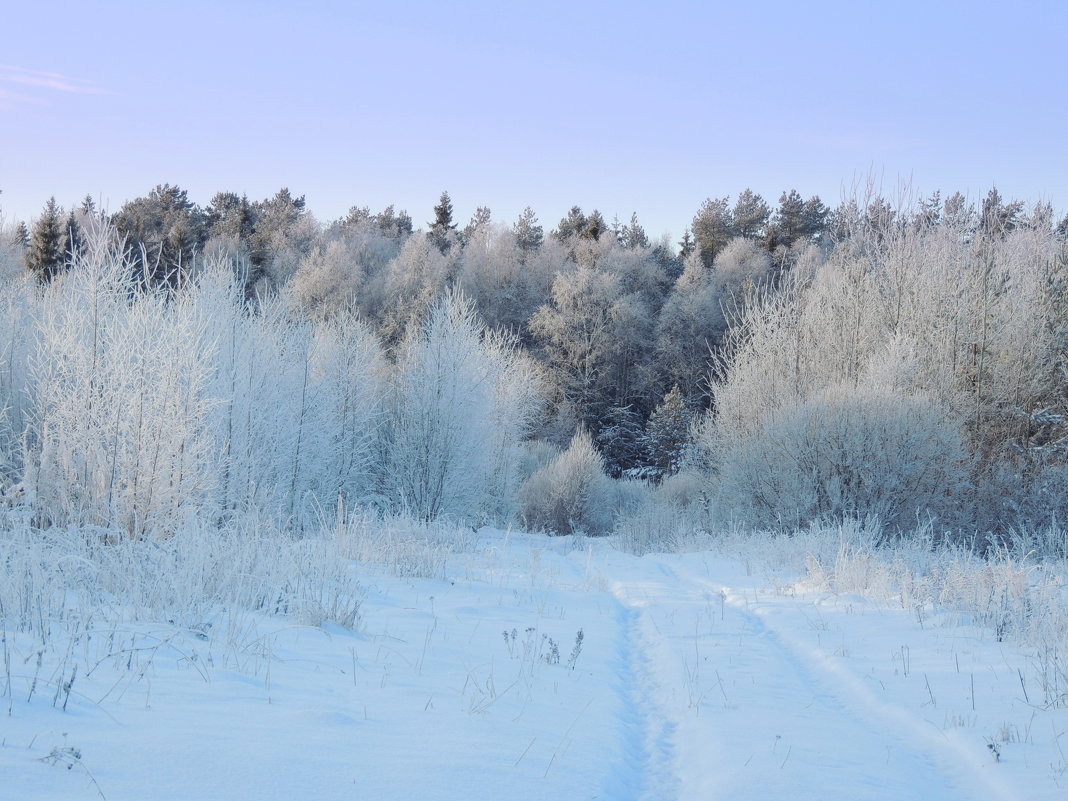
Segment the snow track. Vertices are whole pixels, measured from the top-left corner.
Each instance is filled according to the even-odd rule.
[[[641,731],[639,799],[833,799],[986,799],[1002,801],[1023,797],[1001,780],[988,753],[960,741],[911,710],[880,698],[858,676],[790,632],[808,625],[803,606],[793,599],[778,608],[771,602],[748,598],[701,576],[671,569],[664,561],[651,566],[647,557],[640,572],[613,579],[610,590],[623,607],[629,673],[620,681],[636,710],[631,723]]]
[[[750,575],[746,562],[713,552],[637,557],[614,550],[612,543],[485,531],[475,552],[455,555],[445,578],[400,577],[364,564],[363,626],[356,632],[328,622],[321,627],[253,612],[204,618],[218,625],[189,630],[161,621],[98,622],[48,643],[15,628],[4,629],[0,650],[0,801],[106,798],[110,801],[291,801],[295,798],[466,801],[471,798],[588,801],[912,801],[1062,801],[1068,781],[1068,709],[1048,707],[1035,652],[1006,643],[950,612],[911,613],[875,600],[809,591],[788,573],[770,580]],[[55,691],[72,674],[78,679],[67,705]]]

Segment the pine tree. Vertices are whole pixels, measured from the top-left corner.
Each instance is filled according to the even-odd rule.
[[[29,232],[25,222],[20,221],[16,227],[13,240],[15,245],[21,247],[26,247],[29,241]]]
[[[42,213],[34,225],[25,256],[25,261],[28,268],[39,282],[44,283],[50,281],[61,269],[64,262],[62,225],[60,221],[61,210],[52,196],[46,204]]]
[[[795,188],[787,192],[783,192],[779,200],[779,206],[768,232],[768,249],[773,250],[779,246],[789,247],[804,235],[805,229],[805,204],[801,196]]]
[[[734,223],[727,197],[705,200],[694,219],[691,227],[693,235],[705,266],[710,268],[718,252],[723,249],[734,235]]]
[[[520,215],[518,221],[512,226],[517,246],[522,253],[529,253],[539,250],[544,238],[544,231],[542,226],[538,224],[538,219],[532,208],[528,206]]]
[[[447,252],[451,246],[450,234],[456,230],[456,225],[453,221],[453,206],[448,191],[443,191],[440,197],[439,202],[434,208],[435,218],[430,224],[429,237],[443,254]]]
[[[491,211],[489,207],[483,206],[479,206],[469,222],[462,231],[462,241],[466,244],[476,233],[480,229],[484,228],[490,224],[491,220]]]
[[[609,227],[603,216],[596,208],[587,218],[585,227],[582,233],[583,237],[594,241],[599,240],[602,234],[609,230]]]
[[[403,210],[395,214],[394,206],[391,204],[375,216],[376,223],[384,235],[397,239],[403,239],[411,235],[414,229],[413,223],[409,214]]]
[[[802,209],[802,234],[806,239],[813,240],[819,239],[826,227],[829,210],[817,195],[806,200]]]
[[[636,213],[632,213],[629,224],[621,227],[618,236],[621,246],[627,249],[637,249],[649,247],[649,239],[643,227],[638,221]]]
[[[765,230],[770,214],[768,205],[760,195],[747,188],[738,197],[733,212],[734,227],[737,235],[747,238],[760,238],[765,234]]]
[[[595,438],[597,446],[605,461],[605,469],[611,477],[618,478],[626,472],[639,466],[642,456],[642,416],[631,406],[612,406],[607,409],[600,421],[602,425]]]
[[[587,227],[587,219],[580,206],[573,206],[569,211],[565,217],[561,219],[552,235],[559,241],[565,242],[574,237],[581,236]]]
[[[980,223],[983,231],[994,236],[1002,236],[1014,230],[1018,224],[1018,219],[1024,204],[1020,201],[1004,202],[997,188],[992,188],[983,202],[982,206]]]
[[[684,232],[683,236],[679,243],[679,252],[678,257],[679,261],[684,262],[696,249],[696,243],[693,238],[690,230],[688,227]]]
[[[689,438],[692,416],[684,401],[677,384],[664,398],[661,403],[652,413],[647,424],[643,441],[647,461],[660,477],[678,472]]]

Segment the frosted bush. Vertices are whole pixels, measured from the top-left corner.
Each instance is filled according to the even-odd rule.
[[[605,474],[603,460],[596,450],[588,432],[581,430],[575,434],[568,448],[527,480],[520,490],[520,504],[524,523],[529,528],[563,534],[568,534],[580,531],[592,535],[603,535],[611,529],[613,516],[612,501],[613,489],[611,481]]]
[[[916,516],[949,512],[955,491],[963,482],[964,449],[957,428],[946,419],[942,409],[925,397],[875,388],[854,388],[837,386],[786,405],[767,415],[753,431],[742,434],[718,427],[706,433],[721,455],[717,487],[722,504],[737,509],[758,525],[799,524],[827,518],[878,518],[891,530],[915,523]]]

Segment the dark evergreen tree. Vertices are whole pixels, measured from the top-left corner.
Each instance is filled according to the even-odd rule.
[[[83,199],[79,210],[87,217],[97,217],[97,208],[95,202],[90,194],[87,194]]]
[[[914,225],[918,228],[927,229],[935,227],[941,223],[943,202],[941,196],[941,192],[937,190],[929,197],[920,201],[920,207],[915,216]]]
[[[779,206],[769,229],[767,241],[769,251],[781,246],[789,247],[805,235],[805,204],[801,196],[796,189],[792,189],[788,192],[784,192],[779,199]]]
[[[232,192],[219,192],[214,195],[204,214],[204,223],[208,237],[233,237],[247,247],[255,227],[255,217],[252,206],[245,195],[240,196]]]
[[[479,229],[488,226],[491,221],[491,211],[489,207],[483,206],[479,206],[468,223],[463,230],[461,237],[462,241],[466,244],[475,234]]]
[[[656,477],[660,478],[677,472],[680,466],[688,444],[693,417],[683,398],[681,391],[676,384],[650,416],[642,439],[645,461],[655,472]]]
[[[15,245],[22,247],[26,247],[29,241],[29,232],[25,222],[20,221],[16,227],[13,240]]]
[[[805,201],[802,211],[802,237],[811,241],[816,241],[820,239],[827,225],[827,220],[830,210],[824,205],[819,196],[814,196]]]
[[[688,227],[684,232],[683,236],[678,244],[679,246],[678,260],[683,263],[696,249],[696,243],[693,238],[690,230]]]
[[[41,215],[34,224],[25,255],[25,263],[38,282],[43,283],[50,281],[61,271],[65,261],[63,250],[62,211],[52,196],[46,203]]]
[[[693,236],[703,262],[707,268],[711,268],[716,255],[722,250],[734,235],[734,224],[727,197],[715,199],[706,199],[693,220],[691,228]]]
[[[298,259],[307,253],[313,244],[309,241],[307,228],[303,224],[307,217],[305,196],[294,196],[288,188],[282,188],[272,197],[252,204],[251,212],[254,223],[249,238],[249,259],[251,267],[246,280],[246,293],[251,297],[260,281],[269,275],[269,267],[283,251],[290,253]]]
[[[1024,205],[1021,201],[1004,202],[997,188],[991,188],[982,204],[980,222],[981,230],[988,235],[997,236],[1002,236],[1016,229],[1019,222],[1019,217]]]
[[[595,437],[595,442],[604,459],[606,472],[614,478],[618,478],[627,472],[634,470],[641,465],[643,455],[642,440],[643,427],[641,414],[631,406],[610,406],[598,421],[600,428]]]
[[[769,206],[760,195],[747,188],[739,195],[733,210],[733,218],[735,233],[739,236],[752,239],[759,239],[765,236],[765,230],[770,214]]]
[[[587,219],[580,206],[573,206],[564,218],[563,217],[553,232],[553,236],[559,241],[566,242],[573,238],[581,236],[587,228]]]
[[[450,249],[452,242],[451,235],[456,229],[456,225],[453,220],[453,204],[447,191],[443,191],[438,202],[434,207],[435,218],[430,224],[428,236],[443,254]]]
[[[625,226],[621,226],[617,235],[621,246],[628,249],[644,248],[648,248],[650,243],[647,235],[644,229],[638,221],[636,213],[632,213],[629,224]]]
[[[392,204],[375,216],[375,221],[384,235],[397,239],[403,239],[411,235],[414,229],[412,219],[405,210],[396,213]]]
[[[942,223],[958,229],[965,234],[974,232],[977,224],[975,207],[968,203],[964,195],[959,192],[955,193],[947,198],[943,206]]]
[[[538,219],[532,208],[528,206],[520,215],[518,221],[512,226],[517,246],[522,253],[530,253],[538,250],[542,244],[544,237],[544,231],[542,226],[538,224]]]
[[[196,250],[205,243],[206,235],[202,212],[188,197],[186,190],[167,184],[157,185],[147,196],[125,203],[113,220],[119,235],[124,238],[142,278],[153,286],[176,285],[182,265],[188,264]]]
[[[596,208],[586,219],[586,224],[580,235],[584,238],[596,241],[609,230],[609,228],[603,216]]]

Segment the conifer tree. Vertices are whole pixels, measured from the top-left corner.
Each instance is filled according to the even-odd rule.
[[[20,221],[16,227],[14,235],[14,244],[20,247],[26,247],[29,241],[29,232],[25,223],[26,222]]]
[[[675,473],[679,469],[688,442],[692,416],[686,405],[679,388],[676,384],[650,416],[646,429],[644,439],[646,461],[660,477]]]
[[[398,213],[395,212],[394,206],[391,204],[375,216],[375,221],[384,235],[397,239],[403,239],[411,235],[414,229],[412,219],[406,211],[402,210]]]
[[[692,236],[691,230],[688,227],[684,232],[683,236],[679,243],[679,250],[678,257],[679,261],[684,262],[696,249],[696,244]]]
[[[569,211],[565,217],[561,219],[552,235],[559,241],[564,243],[573,237],[580,236],[586,230],[588,222],[586,216],[579,206],[573,206]]]
[[[469,222],[462,231],[462,239],[465,244],[475,235],[478,230],[488,226],[491,221],[491,211],[489,207],[483,206],[479,206]]]
[[[783,192],[779,200],[779,206],[768,232],[768,249],[772,250],[780,245],[788,247],[803,236],[805,229],[805,204],[801,196],[795,188],[787,192]]]
[[[520,215],[519,220],[512,226],[518,248],[524,253],[530,253],[536,251],[541,245],[544,239],[544,231],[542,226],[538,224],[538,219],[532,208],[528,206]]]
[[[629,224],[625,226],[621,226],[618,235],[621,247],[628,249],[632,249],[645,248],[649,247],[649,239],[643,227],[639,222],[636,213],[632,213]]]
[[[718,252],[723,249],[734,235],[734,223],[727,197],[715,199],[706,199],[692,222],[691,230],[705,266],[710,268]]]
[[[453,206],[448,191],[443,191],[437,204],[434,208],[435,218],[430,224],[429,237],[443,254],[451,248],[450,234],[456,230],[456,225],[453,220]]]
[[[760,195],[747,188],[739,196],[734,207],[733,214],[734,225],[737,235],[747,238],[759,238],[764,235],[766,225],[770,215],[770,211],[766,202]]]
[[[62,224],[60,220],[61,210],[52,196],[46,204],[42,213],[34,225],[25,256],[26,265],[40,283],[48,282],[60,271],[64,262]]]

